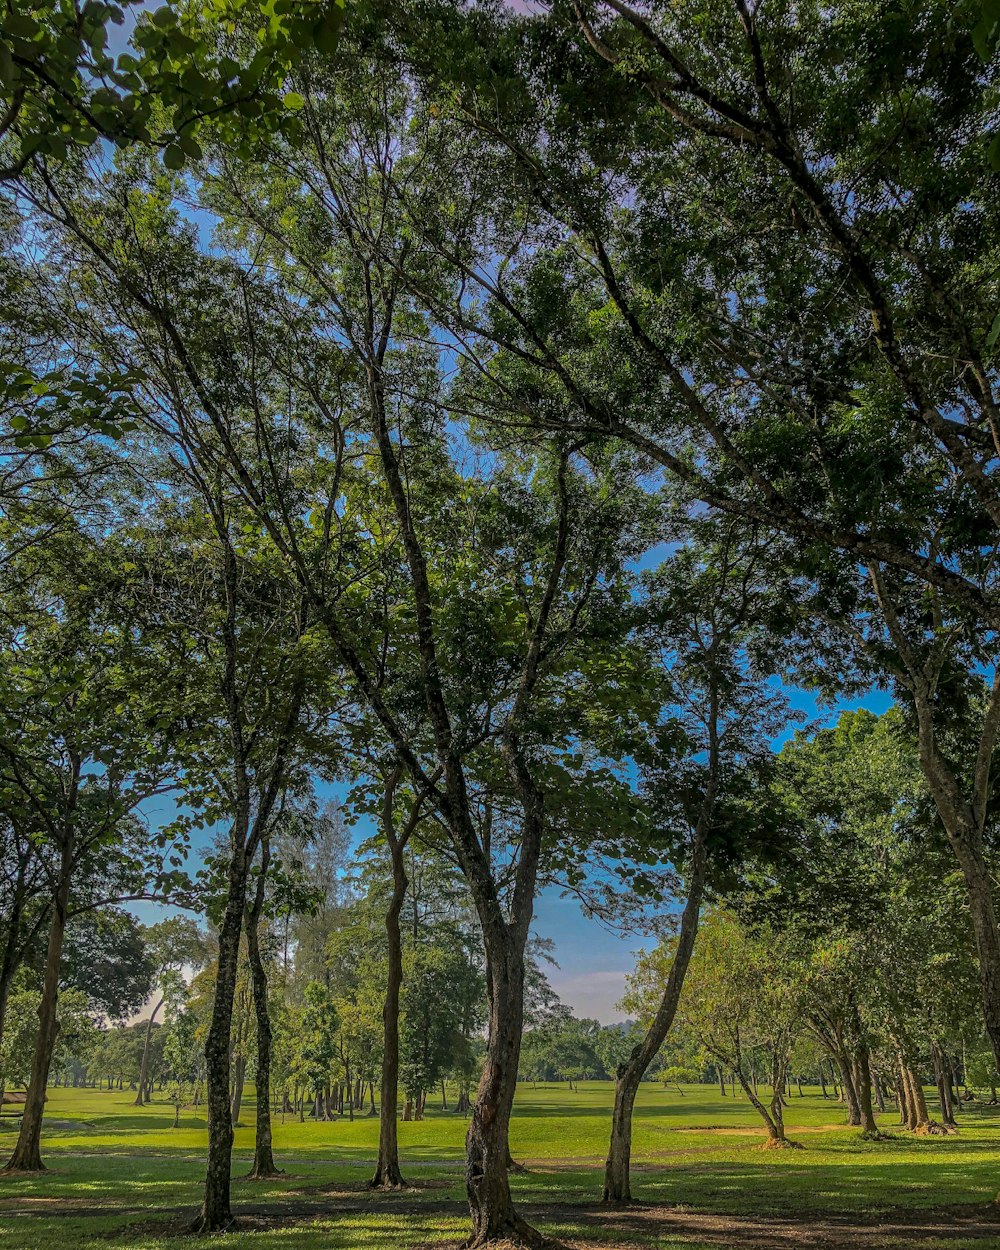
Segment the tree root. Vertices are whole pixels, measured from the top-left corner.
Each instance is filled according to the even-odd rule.
[[[760,1150],[783,1149],[804,1149],[802,1143],[785,1138],[781,1139],[769,1138],[754,1148]]]
[[[462,1245],[462,1250],[565,1250],[564,1244],[546,1235],[516,1215],[505,1221],[490,1233],[473,1233]]]
[[[240,1227],[236,1218],[232,1216],[225,1222],[218,1224],[208,1222],[201,1212],[189,1225],[186,1231],[192,1235],[210,1235],[235,1231]]]
[[[946,1126],[936,1121],[932,1120],[925,1123],[916,1125],[913,1131],[914,1135],[919,1136],[944,1136],[957,1134],[957,1127]]]
[[[373,1177],[368,1183],[367,1187],[370,1191],[387,1193],[396,1192],[411,1188],[402,1176],[398,1175],[397,1177],[388,1177],[381,1179],[377,1177]]]

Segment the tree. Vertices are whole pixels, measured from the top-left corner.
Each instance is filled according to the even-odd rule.
[[[431,940],[409,948],[404,959],[400,1071],[406,1102],[403,1119],[408,1119],[411,1107],[415,1119],[423,1119],[423,1106],[428,1092],[434,1089],[454,1065],[461,1043],[466,997],[482,988],[463,952],[446,941]]]
[[[141,1106],[152,1097],[147,1082],[147,1058],[151,1034],[156,1017],[168,999],[177,992],[177,982],[186,966],[196,970],[204,957],[204,942],[197,925],[191,920],[181,917],[172,917],[146,929],[145,939],[149,954],[154,989],[159,988],[160,996],[149,1014],[135,1104]]]
[[[609,495],[572,445],[537,459],[526,472],[515,458],[496,488],[482,489],[454,468],[443,433],[440,379],[427,356],[425,332],[398,293],[383,247],[391,237],[404,256],[408,246],[387,197],[377,201],[386,220],[354,218],[376,209],[367,187],[377,172],[338,121],[340,93],[385,152],[384,113],[358,94],[358,61],[345,59],[324,71],[327,96],[313,120],[324,128],[322,156],[315,144],[278,148],[267,167],[231,169],[211,186],[211,202],[233,229],[258,231],[262,257],[277,245],[271,232],[282,230],[280,273],[291,261],[309,285],[321,278],[324,320],[289,340],[284,315],[300,307],[297,296],[248,280],[238,267],[197,253],[191,237],[157,199],[117,183],[124,202],[143,203],[138,235],[135,217],[80,204],[50,180],[47,201],[67,247],[78,249],[110,279],[99,293],[87,282],[87,304],[107,294],[138,332],[111,338],[114,353],[139,354],[154,397],[150,421],[208,473],[234,483],[327,637],[358,698],[368,704],[417,789],[427,789],[474,894],[487,951],[491,1016],[488,1062],[469,1128],[469,1192],[478,1238],[485,1242],[507,1234],[538,1239],[513,1209],[507,1176],[507,1138],[521,1028],[523,960],[547,818],[541,776],[571,782],[569,724],[560,721],[559,683],[574,684],[589,646],[596,662],[583,680],[597,686],[598,664],[627,595],[623,565],[637,551],[641,493]],[[382,685],[379,652],[369,648],[368,590],[382,571],[399,626],[393,653],[414,656],[417,696],[426,708],[426,728],[411,736],[407,715],[412,689]],[[302,383],[294,443],[321,450],[308,475],[287,474],[273,454],[286,394],[273,383],[291,366]],[[315,365],[327,376],[333,362],[348,369],[352,409],[333,413],[316,388]],[[138,274],[146,263],[201,286],[198,301],[165,299]],[[307,215],[281,207],[301,193],[324,218],[333,238],[329,254],[315,251]],[[400,127],[406,106],[383,68],[371,81]],[[518,866],[509,877],[495,873],[493,834],[501,833]],[[102,241],[120,230],[130,241],[124,268]],[[494,826],[486,814],[493,791],[504,795],[503,819]],[[316,179],[336,176],[338,201],[318,194]],[[351,595],[339,584],[348,567],[365,569]],[[346,472],[345,445],[357,437],[364,451]],[[249,348],[255,361],[234,372],[232,352]],[[332,323],[352,350],[350,357],[328,341]],[[393,431],[392,403],[409,431],[401,443]],[[336,501],[343,488],[359,510],[343,513]],[[399,529],[404,559],[382,538]],[[450,551],[477,551],[477,561],[454,563]],[[273,357],[275,370],[263,369],[261,351]],[[284,312],[271,317],[276,295]]]
[[[386,1189],[400,1188],[405,1184],[399,1167],[397,1123],[398,1089],[400,1066],[400,1042],[399,1038],[400,994],[404,973],[400,918],[410,882],[405,868],[407,847],[422,818],[425,797],[422,793],[412,801],[402,823],[397,818],[397,791],[403,776],[403,767],[397,762],[385,778],[381,816],[381,831],[388,847],[392,869],[392,892],[385,913],[387,960],[383,1022],[379,1151],[371,1187]]]
[[[180,1006],[167,1025],[163,1056],[168,1076],[167,1097],[174,1105],[174,1118],[173,1127],[180,1127],[180,1109],[191,1100],[203,1073],[203,1048],[197,1035],[197,1018],[192,1012]]]
[[[0,170],[0,181],[13,180],[36,156],[65,161],[70,151],[92,146],[101,136],[123,147],[136,142],[162,147],[167,168],[179,168],[188,159],[200,157],[199,130],[212,118],[230,135],[249,142],[258,131],[287,123],[296,105],[278,96],[288,68],[312,43],[327,48],[335,46],[343,5],[302,2],[290,4],[273,20],[262,23],[260,7],[242,0],[230,0],[206,22],[206,15],[167,2],[152,13],[140,11],[137,1],[79,7],[48,0],[26,12],[12,9],[0,16],[0,98],[4,103],[0,134],[8,158]],[[136,19],[130,51],[114,55],[108,50],[111,27],[124,25],[127,16]],[[221,39],[226,22],[241,37]]]
[[[768,1132],[768,1145],[779,1146],[792,1145],[786,1137],[783,1099],[790,1055],[800,1027],[801,993],[797,984],[797,970],[776,934],[748,934],[731,915],[715,910],[703,922],[688,971],[678,1011],[679,1018],[696,1035],[709,1054],[734,1072],[743,1092],[763,1120]],[[672,957],[671,940],[643,959],[630,983],[626,1003],[647,1009],[658,1000],[665,968]],[[757,1051],[767,1056],[772,1097],[766,1105],[755,1090],[750,1064]]]
[[[642,760],[650,802],[658,812],[657,850],[670,851],[687,876],[687,891],[671,966],[661,1001],[642,1037],[615,1068],[615,1099],[603,1191],[604,1202],[621,1204],[631,1199],[629,1174],[632,1110],[641,1081],[664,1042],[674,1020],[695,945],[704,891],[711,878],[713,857],[719,860],[718,876],[741,854],[740,842],[746,835],[746,815],[770,761],[769,738],[787,714],[782,702],[767,685],[773,663],[763,627],[774,598],[759,547],[728,523],[717,534],[711,526],[703,527],[649,579],[650,643],[664,672],[666,711],[658,739]]]
[[[996,542],[994,332],[997,289],[972,277],[978,264],[992,265],[997,212],[985,150],[997,62],[984,66],[997,24],[977,5],[933,4],[921,23],[894,23],[884,33],[892,48],[870,38],[874,12],[864,5],[778,11],[697,0],[671,8],[575,2],[545,18],[519,19],[490,10],[441,20],[464,54],[441,59],[422,30],[405,29],[411,58],[426,82],[460,195],[451,216],[466,224],[461,246],[453,246],[435,212],[408,196],[413,228],[463,273],[467,283],[446,319],[475,358],[497,424],[626,444],[683,483],[691,499],[784,533],[804,578],[819,582],[809,613],[864,649],[868,674],[888,672],[918,716],[922,767],[966,883],[981,969],[985,1020],[1000,1054],[1000,938],[985,853],[984,830],[1000,700],[992,635],[997,622],[993,565],[983,556]],[[966,750],[952,754],[950,725],[973,691],[982,691]],[[930,94],[917,118],[906,104],[913,80]],[[956,666],[964,672],[962,692],[948,680]]]
[[[49,893],[48,936],[35,1053],[18,1140],[7,1166],[10,1171],[42,1171],[40,1137],[47,1080],[58,1030],[57,1006],[64,944],[74,879],[82,866],[108,857],[109,846],[137,866],[148,860],[150,847],[131,813],[168,783],[169,767],[162,743],[148,728],[154,722],[145,684],[157,669],[157,659],[143,643],[137,644],[128,624],[110,613],[105,590],[111,577],[103,550],[82,537],[47,551],[33,571],[29,594],[21,599],[21,628],[7,639],[0,674],[4,712],[0,729],[0,782],[8,808],[47,848],[42,864]]]

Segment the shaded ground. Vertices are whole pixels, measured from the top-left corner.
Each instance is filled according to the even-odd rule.
[[[644,1086],[635,1124],[633,1187],[640,1202],[622,1211],[598,1206],[612,1090],[606,1081],[570,1091],[563,1087],[519,1088],[511,1147],[529,1169],[512,1177],[515,1199],[527,1219],[564,1248],[585,1250],[1000,1250],[1000,1212],[991,1202],[1000,1184],[1000,1110],[964,1107],[959,1137],[918,1138],[900,1131],[891,1112],[881,1119],[888,1138],[871,1143],[846,1126],[842,1111],[816,1091],[790,1101],[789,1130],[805,1149],[793,1152],[758,1151],[765,1134],[750,1106],[701,1086],[684,1095]],[[253,1102],[247,1097],[234,1158],[233,1204],[240,1223],[234,1235],[199,1242],[186,1235],[202,1194],[206,1138],[204,1121],[191,1115],[179,1129],[172,1128],[174,1107],[164,1101],[137,1110],[127,1092],[54,1089],[42,1152],[51,1170],[37,1177],[0,1177],[0,1250],[331,1250],[457,1250],[469,1228],[464,1192],[464,1118],[432,1108],[424,1122],[402,1124],[403,1171],[411,1187],[396,1194],[371,1194],[365,1184],[373,1169],[378,1125],[373,1120],[275,1123],[276,1154],[286,1172],[268,1181],[246,1181],[253,1141]]]
[[[687,1208],[640,1204],[618,1209],[575,1203],[520,1203],[525,1218],[571,1250],[632,1250],[643,1246],[687,1244],[717,1250],[893,1250],[914,1246],[944,1250],[951,1245],[1000,1247],[1000,1206],[969,1204],[920,1210],[902,1208],[866,1217],[805,1212],[797,1217],[753,1217],[701,1212]],[[448,1181],[430,1181],[398,1192],[372,1194],[362,1185],[311,1186],[265,1202],[239,1201],[238,1232],[286,1230],[316,1221],[387,1213],[416,1220],[436,1215],[465,1215],[464,1202],[431,1196],[428,1191],[448,1189]],[[195,1213],[190,1207],[116,1207],[116,1216],[143,1216],[102,1234],[100,1241],[129,1245],[149,1233],[171,1236],[185,1233]],[[100,1199],[66,1201],[39,1197],[0,1200],[0,1209],[19,1216],[50,1215],[56,1203],[62,1216],[91,1216],[106,1206]],[[454,1250],[455,1241],[414,1242],[412,1250]]]

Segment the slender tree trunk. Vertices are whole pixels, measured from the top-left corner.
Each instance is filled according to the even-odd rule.
[[[979,745],[971,794],[966,790],[938,746],[932,682],[908,665],[917,724],[920,763],[936,808],[964,878],[977,951],[984,1019],[996,1061],[1000,1067],[1000,939],[993,881],[986,854],[984,836],[989,798],[992,792],[991,768],[1000,720],[1000,669],[996,670]],[[905,645],[898,617],[876,569],[872,568],[872,578],[884,610],[889,631],[903,656]]]
[[[272,1032],[269,1014],[267,973],[260,949],[260,924],[265,899],[266,881],[270,860],[270,839],[266,836],[262,839],[260,870],[256,886],[253,904],[246,915],[246,934],[255,1014],[257,1055],[256,1074],[256,1093],[257,1099],[254,1160],[247,1179],[267,1179],[281,1174],[275,1163],[273,1155],[271,1109],[271,1068]]]
[[[383,797],[382,826],[390,853],[393,881],[393,890],[385,916],[387,947],[387,974],[383,1013],[383,1048],[378,1156],[375,1171],[370,1182],[370,1188],[388,1190],[401,1188],[406,1184],[399,1165],[397,1117],[399,1094],[399,1006],[403,972],[401,927],[400,920],[409,884],[405,860],[406,845],[419,819],[422,800],[415,801],[405,827],[397,837],[393,805],[402,770],[397,766],[386,780]]]
[[[869,1052],[865,1045],[860,1045],[857,1052],[857,1091],[861,1116],[861,1125],[864,1135],[872,1137],[879,1137],[879,1131],[874,1112],[872,1101],[872,1083]]]
[[[848,1111],[848,1123],[852,1126],[860,1126],[862,1122],[862,1113],[851,1069],[850,1059],[843,1047],[839,1044],[835,1053],[837,1062],[841,1075],[841,1086]]]
[[[878,1110],[882,1113],[886,1113],[885,1090],[884,1083],[881,1075],[877,1069],[872,1074],[873,1086],[876,1103]]]
[[[899,1102],[899,1122],[906,1129],[916,1129],[916,1119],[913,1108],[913,1102],[910,1098],[910,1084],[906,1077],[906,1073],[902,1059],[900,1059],[898,1069],[896,1069],[896,1098]]]
[[[41,998],[38,1010],[39,1023],[22,1117],[17,1141],[13,1152],[4,1170],[8,1172],[36,1172],[44,1170],[40,1150],[41,1131],[49,1072],[58,1031],[57,1011],[60,968],[67,916],[73,858],[73,835],[67,831],[61,848],[59,881],[53,901]]]
[[[155,1019],[165,1000],[161,997],[155,1006],[149,1018],[145,1032],[138,1084],[137,1096],[133,1105],[142,1106],[149,1098],[146,1089],[148,1077],[148,1062],[152,1031]]]
[[[953,1128],[957,1126],[954,1114],[950,1074],[948,1069],[946,1056],[936,1041],[931,1043],[931,1051],[934,1068],[935,1082],[938,1092],[941,1114],[941,1123],[946,1127]]]
[[[726,1096],[726,1089],[723,1069],[721,1064],[716,1064],[716,1071],[719,1087],[720,1095],[724,1097]]]
[[[931,1123],[923,1088],[915,1071],[907,1064],[904,1068],[904,1076],[909,1092],[912,1124],[908,1126],[915,1131]]]
[[[233,1075],[231,1097],[231,1118],[234,1126],[238,1124],[241,1111],[243,1094],[245,1085],[246,1059],[241,1055],[236,1061],[232,1069]]]
[[[780,1114],[772,1116],[768,1109],[763,1103],[747,1078],[740,1064],[736,1069],[736,1075],[745,1094],[764,1122],[768,1133],[769,1140],[776,1143],[784,1143],[786,1139],[783,1121]]]
[[[23,905],[25,868],[23,862],[19,861],[17,879],[12,893],[10,909],[4,920],[6,928],[6,940],[4,944],[3,956],[0,962],[0,1045],[3,1040],[10,991],[23,951],[19,944]]]
[[[631,1201],[630,1176],[630,1160],[634,1103],[641,1081],[653,1059],[660,1050],[674,1019],[696,939],[707,862],[706,839],[714,803],[714,785],[710,783],[697,824],[693,841],[688,896],[683,910],[677,946],[659,1007],[643,1039],[617,1068],[611,1134],[606,1162],[602,1202],[609,1204],[622,1204]]]
[[[231,1159],[234,1132],[230,1096],[230,1043],[240,938],[245,904],[247,868],[244,837],[239,833],[230,861],[227,901],[218,940],[218,967],[211,1021],[205,1044],[207,1094],[208,1154],[203,1205],[194,1229],[201,1232],[215,1232],[228,1228],[233,1222],[231,1207]]]

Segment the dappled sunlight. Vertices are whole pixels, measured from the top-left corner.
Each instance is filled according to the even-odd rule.
[[[727,1244],[719,1228],[697,1231],[695,1220],[847,1218],[965,1205],[972,1212],[993,1196],[1000,1173],[1000,1117],[993,1108],[963,1114],[960,1135],[946,1138],[914,1137],[885,1122],[891,1136],[872,1144],[844,1125],[842,1108],[811,1090],[789,1107],[790,1134],[802,1129],[804,1151],[763,1153],[756,1149],[763,1136],[748,1107],[705,1086],[687,1087],[684,1095],[652,1085],[643,1088],[635,1124],[633,1193],[650,1211],[691,1212],[683,1232],[650,1219],[628,1225],[631,1244],[690,1249]],[[212,1244],[248,1250],[278,1245],[296,1250],[353,1250],[367,1246],[410,1248],[461,1240],[466,1223],[462,1143],[466,1120],[432,1111],[422,1123],[401,1125],[402,1167],[415,1187],[391,1196],[373,1195],[365,1189],[374,1156],[377,1120],[275,1124],[276,1155],[286,1174],[259,1184],[244,1178],[250,1159],[246,1141],[238,1139],[233,1164],[233,1201],[244,1226]],[[154,1108],[142,1111],[149,1128],[136,1132],[116,1126],[117,1109],[112,1106],[89,1133],[45,1140],[52,1170],[42,1175],[0,1179],[0,1250],[23,1250],[26,1246],[73,1250],[81,1239],[99,1238],[113,1250],[174,1250],[183,1244],[176,1232],[195,1213],[201,1197],[204,1139],[187,1129],[173,1136]],[[557,1085],[519,1088],[512,1130],[513,1152],[529,1169],[510,1178],[515,1197],[534,1221],[575,1244],[619,1244],[622,1229],[596,1216],[612,1093],[607,1082],[589,1082],[573,1093]],[[96,1113],[92,1091],[56,1090],[51,1101],[57,1114]]]

